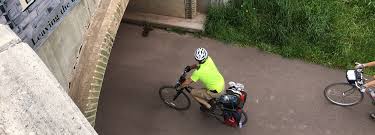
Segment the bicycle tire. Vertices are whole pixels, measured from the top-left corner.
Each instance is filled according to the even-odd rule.
[[[242,126],[245,126],[247,122],[248,118],[246,113],[243,111],[241,111],[241,119],[240,121],[242,121]],[[243,117],[245,119],[242,120]]]
[[[167,97],[164,97],[168,95],[163,95],[163,91],[164,92],[172,93],[168,96],[173,96],[174,98],[178,92],[175,88],[174,86],[162,86],[159,90],[159,95],[162,101],[168,106],[174,109],[179,110],[185,110],[189,109],[189,108],[191,104],[190,98],[184,93],[186,92],[181,91],[181,92],[175,100],[172,99],[173,101],[174,102],[168,101]],[[185,100],[184,102],[186,102],[185,105],[179,106],[176,105],[177,101],[176,103],[174,103],[177,99],[182,100],[186,99]]]
[[[364,96],[363,93],[358,90],[358,88],[350,84],[346,83],[336,83],[329,85],[325,88],[324,93],[325,98],[332,103],[336,105],[343,106],[351,106],[355,105],[359,103],[363,100]],[[351,92],[350,96],[354,94],[355,99],[351,102],[345,103],[340,101],[336,99],[334,99],[330,96],[332,92],[338,92],[338,90],[344,90],[344,91],[340,93],[342,94],[338,93],[341,96],[339,97],[346,98],[347,96],[344,92]],[[338,86],[341,86],[340,85],[348,88],[342,89],[338,89]],[[337,87],[336,89],[333,88]]]

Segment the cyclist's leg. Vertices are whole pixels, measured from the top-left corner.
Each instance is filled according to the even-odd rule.
[[[217,93],[216,90],[210,90],[211,91],[207,91],[207,96],[208,94],[207,100],[211,106],[210,110],[215,110],[217,106],[216,101],[211,99],[217,99],[222,95],[226,93],[223,91],[219,93]],[[212,91],[216,91],[214,92]]]
[[[204,105],[207,108],[211,108],[211,105],[207,102],[207,98],[211,96],[207,94],[207,89],[193,89],[191,92],[191,94],[194,98],[196,100],[200,103]]]
[[[375,86],[375,80],[371,81],[365,84],[366,89],[367,88],[370,87]],[[374,75],[374,77],[375,77],[375,76]]]
[[[207,92],[208,94],[208,96],[209,94],[211,98],[218,98],[222,95],[226,93],[225,92],[224,90],[219,93],[215,93],[207,91],[209,92]]]
[[[374,80],[372,81],[371,81],[367,83],[363,86],[366,86],[364,87],[368,89],[370,87],[374,87],[375,85],[375,80]],[[373,101],[375,101],[375,97],[371,97],[373,98]],[[366,92],[370,92],[368,91],[366,90]]]
[[[366,88],[373,87],[375,86],[375,80],[371,81],[367,83],[364,85]],[[375,113],[370,113],[370,117],[373,119],[375,119]],[[375,99],[373,96],[372,99],[373,97],[373,102],[372,102],[375,106]],[[375,79],[375,76],[373,76],[374,77]],[[366,92],[368,92],[367,90]]]

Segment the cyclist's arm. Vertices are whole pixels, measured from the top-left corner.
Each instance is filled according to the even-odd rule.
[[[198,65],[197,67],[197,64],[192,65],[190,66],[192,70],[193,69],[197,69]]]
[[[375,61],[374,61],[372,62],[370,62],[363,65],[366,67],[374,67],[375,65]]]
[[[371,81],[365,84],[366,89],[367,87],[371,87],[375,86],[375,81]]]
[[[185,87],[191,84],[193,81],[191,78],[185,78],[187,79],[183,82],[181,86],[184,87]]]

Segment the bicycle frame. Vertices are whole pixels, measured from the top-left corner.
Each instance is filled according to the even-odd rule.
[[[361,75],[359,75],[360,77],[355,81],[355,85],[359,90],[361,87],[361,86],[365,85],[365,81],[368,80],[364,77],[363,73],[363,69],[356,69],[355,71]]]
[[[176,100],[177,98],[183,91],[184,90],[188,91],[188,93],[191,93],[191,88],[187,87],[183,87],[185,88],[182,88],[178,90],[176,91],[178,91],[176,95],[174,96],[173,100]]]
[[[361,87],[367,83],[365,81],[369,80],[368,79],[364,77],[363,73],[363,69],[356,69],[356,72],[359,73],[359,77],[355,83],[355,85],[361,93],[367,93],[368,97],[369,95],[370,97],[373,101],[375,101],[375,97],[374,99],[369,92],[367,92],[368,90],[363,91],[362,92]]]
[[[179,78],[175,86],[176,90],[178,91],[176,95],[174,96],[173,100],[176,100],[179,95],[185,90],[190,94],[192,90],[193,89],[194,89],[193,87],[189,86],[188,86],[178,89],[176,89],[182,85],[182,84],[186,79],[186,75],[188,72],[187,73],[184,69],[184,71]],[[216,100],[218,99],[213,99]],[[212,101],[207,101],[210,102]]]
[[[184,71],[179,78],[179,79],[176,84],[175,86],[176,90],[179,92],[174,96],[173,100],[176,100],[179,95],[185,90],[189,93],[191,93],[191,91],[193,88],[189,86],[181,88],[181,89],[176,89],[181,86],[182,84],[186,79],[186,75],[188,72],[184,70]]]

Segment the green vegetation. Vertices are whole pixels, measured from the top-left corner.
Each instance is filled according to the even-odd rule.
[[[285,57],[292,58],[299,58],[311,62],[331,67],[342,68],[353,68],[354,62],[366,62],[375,60],[375,0],[243,0],[243,4],[230,4],[226,6],[215,7],[211,7],[208,12],[205,31],[207,36],[218,39],[225,42],[240,44],[243,46],[254,46],[268,52],[279,54]],[[375,69],[367,72],[375,73]]]

